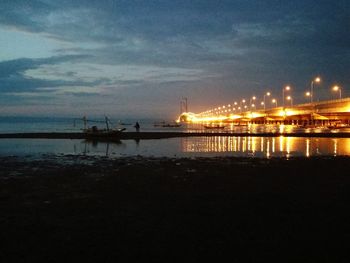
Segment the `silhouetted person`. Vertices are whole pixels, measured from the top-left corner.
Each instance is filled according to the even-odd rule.
[[[134,127],[136,128],[136,132],[139,132],[140,128],[140,126],[138,122],[137,121]]]

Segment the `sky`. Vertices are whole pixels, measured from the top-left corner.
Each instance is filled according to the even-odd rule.
[[[179,115],[181,98],[187,97],[189,111],[200,112],[244,98],[248,100],[255,95],[260,100],[268,90],[280,102],[282,98],[282,90],[285,85],[290,85],[294,103],[307,102],[304,92],[310,89],[310,82],[318,75],[323,81],[315,86],[314,100],[334,99],[339,95],[331,91],[332,85],[337,84],[341,87],[343,96],[350,96],[350,0],[344,0],[190,0],[0,0],[0,116],[104,116],[134,118],[175,118]]]

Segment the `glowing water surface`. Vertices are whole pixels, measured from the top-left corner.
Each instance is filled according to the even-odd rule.
[[[51,139],[0,139],[0,156],[39,156],[45,154],[60,154],[89,155],[108,156],[114,158],[125,156],[134,156],[138,155],[148,157],[152,156],[157,157],[205,157],[224,156],[247,157],[259,157],[263,158],[305,156],[303,157],[318,156],[327,156],[350,155],[350,138],[319,138],[281,137],[258,137],[248,136],[244,137],[230,136],[217,136],[213,137],[198,137],[178,138],[155,140],[125,140],[115,143],[109,142],[92,142],[83,140]]]

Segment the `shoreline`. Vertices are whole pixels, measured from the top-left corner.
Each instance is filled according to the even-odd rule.
[[[243,133],[221,132],[123,132],[119,134],[115,135],[107,136],[96,136],[92,137],[80,132],[31,132],[29,133],[10,133],[0,134],[0,139],[47,139],[82,139],[105,140],[118,140],[159,139],[177,138],[186,137],[215,137],[219,136],[242,137],[294,137],[327,138],[350,138],[350,132],[333,132],[321,133]]]

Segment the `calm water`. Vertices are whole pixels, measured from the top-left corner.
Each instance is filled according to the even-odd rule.
[[[91,142],[83,140],[73,140],[59,139],[55,140],[43,139],[4,139],[0,140],[0,156],[39,156],[43,154],[63,154],[86,155],[93,155],[114,157],[131,156],[139,155],[148,157],[152,156],[157,157],[203,157],[224,156],[247,157],[259,157],[263,158],[278,157],[289,157],[302,156],[306,157],[315,156],[327,156],[350,155],[350,138],[338,138],[334,139],[324,138],[277,137],[273,138],[269,137],[235,137],[222,136],[218,137],[202,137],[178,138],[155,140],[143,140],[139,141],[129,140],[124,140],[118,143],[95,142]]]
[[[235,156],[268,158],[272,157],[315,156],[324,155],[328,156],[345,155],[350,155],[350,138],[310,138],[288,137],[238,137],[234,135],[230,136],[181,138],[157,140],[142,140],[138,142],[131,140],[124,140],[119,143],[95,143],[82,140],[58,140],[36,139],[0,139],[0,156],[7,156],[11,155],[22,156],[26,155],[39,156],[43,154],[66,154],[107,155],[111,157],[130,156],[140,155],[145,156],[167,157],[220,156]],[[0,117],[0,133],[17,132],[59,132],[80,131],[82,127],[82,122],[77,121],[75,127],[73,118],[17,118]],[[223,131],[256,133],[265,132],[300,132],[304,133],[313,132],[339,132],[335,130],[329,130],[325,128],[306,129],[294,126],[279,126],[273,125],[263,126],[259,125],[243,126],[228,125]],[[184,125],[179,128],[170,128],[154,127],[155,120],[138,120],[141,125],[141,131],[164,131],[209,132],[201,125]],[[111,120],[119,127],[124,127],[130,131],[134,131],[133,124],[137,120],[122,120],[122,122],[132,125],[120,125],[118,120]],[[98,127],[104,127],[104,123],[98,123]]]
[[[289,125],[260,125],[238,126],[231,124],[226,124],[225,129],[211,130],[206,130],[202,124],[184,124],[180,127],[175,128],[155,127],[154,124],[163,120],[140,119],[140,120],[132,119],[111,119],[113,127],[120,128],[126,128],[127,131],[134,131],[133,125],[137,120],[141,126],[141,131],[164,131],[199,132],[222,132],[243,133],[280,132],[289,133],[294,132],[307,133],[314,132],[318,133],[325,132],[338,132],[341,130],[332,130],[325,127],[311,128],[305,128]],[[83,127],[83,122],[80,120],[74,120],[74,118],[40,118],[18,117],[0,117],[0,133],[32,132],[79,132]],[[105,124],[103,122],[99,123],[90,122],[89,126],[96,125],[101,128],[105,128]],[[341,129],[342,132],[349,132],[350,136],[350,129]],[[102,117],[96,120],[104,121]],[[121,125],[119,122],[124,123],[129,125]]]

